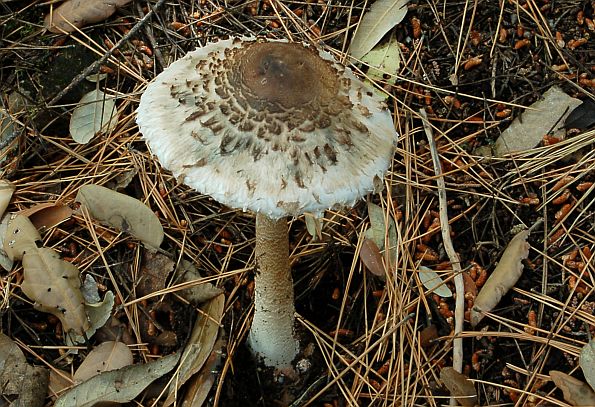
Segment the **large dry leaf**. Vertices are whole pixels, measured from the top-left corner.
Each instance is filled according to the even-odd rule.
[[[448,389],[453,397],[455,397],[456,401],[463,406],[468,407],[473,407],[477,405],[477,394],[474,385],[468,378],[451,367],[445,367],[440,372],[440,379]]]
[[[178,353],[169,355],[148,363],[128,366],[119,369],[101,373],[78,385],[73,388],[57,400],[53,407],[92,407],[97,403],[106,402],[125,403],[130,401],[140,394],[149,384],[172,370],[178,362],[180,354]]]
[[[74,332],[72,332],[66,337],[66,344],[70,346],[71,345],[79,344],[87,342],[87,338],[91,338],[99,328],[103,327],[110,317],[114,305],[115,299],[113,292],[107,291],[105,294],[103,301],[95,303],[89,303],[85,302],[84,308],[89,322],[89,326],[85,331],[84,336]],[[74,349],[71,353],[75,353]]]
[[[182,385],[201,369],[209,357],[217,339],[219,328],[219,322],[223,315],[225,300],[225,296],[222,294],[213,299],[202,307],[202,311],[198,316],[196,321],[189,341],[185,348],[181,359],[180,366],[170,387],[168,396],[165,403],[166,406],[172,404],[175,400],[176,394]]]
[[[0,392],[2,395],[19,396],[10,406],[35,407],[40,407],[44,405],[45,396],[49,378],[49,373],[45,368],[32,366],[27,363],[25,357],[19,347],[7,336],[0,332]]]
[[[515,118],[508,128],[504,130],[500,136],[496,141],[494,147],[494,152],[497,157],[502,157],[513,152],[524,151],[535,148],[542,140],[544,135],[559,123],[563,123],[566,116],[582,102],[580,100],[570,97],[557,86],[553,86],[547,91],[546,91],[541,99],[533,104],[519,117]],[[560,128],[553,135],[555,136],[564,134],[564,129]]]
[[[24,271],[24,278],[21,288],[24,294],[35,302],[35,307],[41,311],[51,313],[61,320],[64,331],[80,335],[88,329],[90,325],[85,309],[84,299],[80,290],[81,284],[77,267],[70,263],[60,259],[58,253],[49,248],[39,248],[27,252],[23,257],[22,263]]]
[[[573,406],[590,407],[595,406],[595,393],[589,385],[571,376],[559,371],[552,370],[548,373],[558,388],[560,388],[563,392],[564,399]]]
[[[26,252],[37,250],[37,242],[41,240],[41,237],[38,231],[26,216],[15,214],[11,214],[8,221],[7,228],[3,237],[4,241],[3,248],[9,259],[14,260],[21,260]]]
[[[47,230],[71,218],[73,212],[71,208],[65,205],[53,203],[40,203],[42,204],[37,204],[25,210],[19,212],[20,215],[27,216],[33,225],[39,230]]]
[[[9,181],[5,180],[0,180],[0,216],[2,216],[6,210],[16,187],[14,184]]]
[[[501,257],[500,261],[478,294],[475,300],[474,305],[470,313],[471,326],[475,327],[479,323],[484,316],[484,312],[489,312],[499,303],[501,299],[516,283],[521,276],[523,271],[523,267],[522,260],[526,259],[529,253],[530,245],[526,242],[530,232],[527,230],[517,233],[509,243]]]
[[[118,369],[133,364],[133,355],[129,348],[124,343],[115,341],[109,341],[102,343],[93,349],[85,358],[74,374],[73,378],[77,382],[83,382],[100,373]]]
[[[105,133],[114,129],[117,124],[117,113],[116,109],[115,98],[107,95],[103,92],[99,90],[94,90],[84,95],[79,102],[72,114],[69,127],[70,133],[74,141],[80,144],[87,144],[97,133]]]
[[[365,13],[352,40],[349,51],[353,58],[360,59],[374,47],[382,38],[391,29],[402,21],[407,13],[407,4],[408,0],[377,0],[372,5],[367,13]]]
[[[197,282],[197,283],[188,288],[181,290],[177,292],[181,297],[185,299],[191,304],[196,306],[212,299],[222,293],[222,289],[216,287],[210,282],[198,282],[203,279],[194,264],[186,260],[182,259],[175,271],[175,275],[174,280],[176,284],[184,282]]]
[[[586,380],[595,391],[595,340],[591,339],[583,348],[580,355],[579,362]]]
[[[125,5],[132,0],[67,0],[58,7],[54,9],[52,13],[47,15],[44,22],[45,27],[54,33],[71,32],[75,31],[74,27],[79,28],[105,20],[115,13],[116,9]]]
[[[98,185],[89,184],[81,187],[76,197],[76,201],[79,202],[87,208],[92,217],[113,227],[129,233],[140,240],[151,249],[157,249],[162,243],[164,236],[163,228],[159,220],[152,210],[140,201],[131,197]]]
[[[420,266],[418,271],[418,275],[421,281],[425,288],[431,291],[439,296],[445,298],[449,298],[453,296],[452,292],[442,279],[439,274],[429,268],[424,266]]]

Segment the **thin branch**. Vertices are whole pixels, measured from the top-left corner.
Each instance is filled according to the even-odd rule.
[[[437,185],[439,201],[439,211],[442,236],[445,249],[453,268],[455,275],[454,279],[456,294],[455,321],[455,327],[453,345],[453,368],[458,372],[462,373],[463,353],[462,338],[457,336],[463,331],[464,317],[464,284],[459,257],[454,248],[450,235],[450,230],[447,209],[447,203],[446,188],[438,152],[434,138],[432,128],[428,120],[425,110],[421,109],[419,113],[423,121],[423,125],[428,141],[435,173]],[[451,406],[454,401],[454,398],[451,398]]]

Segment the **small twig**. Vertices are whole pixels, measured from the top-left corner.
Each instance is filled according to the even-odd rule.
[[[442,237],[445,249],[453,268],[455,275],[454,279],[456,294],[455,319],[455,327],[453,345],[453,367],[458,373],[462,373],[463,353],[462,338],[457,336],[463,331],[464,317],[464,284],[461,266],[459,257],[454,248],[450,235],[449,221],[447,211],[447,202],[446,189],[437,147],[433,136],[433,132],[424,109],[420,109],[419,113],[423,121],[423,126],[427,137],[430,150],[436,178],[439,202],[439,211]],[[451,405],[456,405],[454,398],[451,398]]]
[[[151,17],[154,13],[166,0],[158,0],[154,7],[131,28],[118,42],[99,59],[87,67],[78,75],[63,89],[46,104],[46,108],[52,106],[55,104],[64,96],[80,83],[88,76],[93,73],[112,56],[112,54],[128,41],[132,36],[136,34]]]

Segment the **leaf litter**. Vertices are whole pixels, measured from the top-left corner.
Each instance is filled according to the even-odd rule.
[[[87,354],[83,361],[75,372],[73,376],[74,381],[78,383],[83,382],[100,373],[119,369],[133,364],[133,355],[129,348],[124,343],[116,341],[107,341],[100,344]]]
[[[364,14],[359,24],[350,46],[349,51],[353,58],[360,59],[370,51],[382,38],[386,33],[402,21],[407,13],[407,6],[408,0],[378,0],[371,4],[370,10]]]
[[[67,0],[58,7],[53,10],[53,12],[47,15],[44,22],[45,26],[53,33],[72,32],[87,25],[103,21],[115,13],[116,9],[127,4],[132,0],[87,0],[83,1],[77,0]]]
[[[218,336],[220,325],[224,310],[225,300],[225,295],[218,295],[203,306],[194,324],[191,336],[183,351],[179,366],[174,375],[165,404],[170,405],[175,401],[176,395],[179,389],[198,372],[207,361],[216,342]]]
[[[75,200],[85,206],[88,210],[91,216],[101,222],[125,232],[129,233],[143,242],[151,249],[155,250],[160,246],[163,240],[164,236],[163,228],[157,216],[144,204],[138,200],[129,196],[98,185],[87,184],[82,186],[79,190]]]
[[[80,144],[87,144],[95,135],[112,131],[117,124],[118,120],[115,101],[114,97],[107,95],[99,89],[88,93],[82,97],[72,114],[70,124],[70,133],[74,141]]]
[[[142,364],[136,364],[100,373],[72,388],[56,400],[54,407],[92,407],[97,403],[104,402],[125,403],[131,401],[155,380],[168,373],[175,368],[179,360],[180,354],[176,353]]]
[[[3,333],[0,333],[0,382],[2,386],[1,391],[2,395],[7,396],[17,396],[17,400],[10,406],[39,407],[44,406],[46,390],[49,379],[49,374],[48,370],[42,367],[35,367],[28,364],[23,353],[17,344],[13,342],[10,338]]]
[[[402,22],[391,34],[397,38],[403,51],[403,81],[389,88],[392,97],[387,102],[392,110],[395,101],[404,101],[411,107],[427,104],[435,112],[430,114],[430,122],[447,134],[439,148],[445,167],[450,166],[446,179],[449,186],[449,213],[455,244],[464,262],[471,259],[487,267],[497,260],[489,248],[490,242],[501,241],[501,230],[508,230],[511,221],[531,222],[533,207],[519,206],[517,200],[524,193],[535,193],[544,202],[539,186],[559,176],[560,162],[565,150],[556,146],[543,147],[541,161],[535,159],[532,150],[525,150],[518,161],[476,162],[467,152],[476,145],[490,143],[509,124],[498,116],[510,107],[515,116],[518,110],[509,104],[524,104],[554,82],[561,83],[566,94],[585,98],[581,82],[592,77],[583,78],[584,70],[570,58],[567,72],[543,75],[541,71],[558,58],[555,52],[546,57],[544,50],[554,49],[535,27],[531,9],[519,16],[510,5],[502,4],[500,32],[486,32],[483,22],[497,10],[487,3],[477,2],[477,10],[446,2],[433,16],[434,9],[413,4],[408,12],[421,20],[421,37],[417,37],[411,20]],[[396,394],[398,404],[403,393],[413,402],[441,403],[433,381],[427,382],[428,377],[436,377],[440,367],[427,361],[439,360],[449,363],[450,340],[447,326],[441,326],[442,332],[421,362],[410,355],[418,351],[415,336],[424,326],[423,302],[410,284],[415,267],[409,256],[415,255],[415,243],[428,228],[420,219],[436,208],[433,191],[427,189],[433,178],[426,173],[426,152],[412,130],[420,123],[405,110],[394,108],[394,120],[404,137],[399,142],[394,168],[387,185],[392,192],[379,198],[398,200],[404,211],[405,221],[399,224],[399,247],[403,256],[393,269],[394,285],[385,287],[378,279],[369,279],[364,286],[358,284],[361,276],[350,271],[350,257],[361,237],[352,232],[368,222],[363,204],[347,212],[330,211],[324,227],[325,243],[305,244],[300,240],[299,227],[292,237],[292,255],[302,281],[296,284],[304,311],[311,307],[314,311],[303,315],[305,321],[327,332],[348,327],[357,333],[358,343],[344,342],[346,348],[334,344],[324,370],[334,372],[341,360],[353,361],[353,368],[370,373],[365,383],[348,371],[321,395],[334,403],[338,393],[365,405],[371,396],[383,402],[384,394]],[[247,312],[238,306],[249,306],[250,272],[238,272],[234,267],[252,269],[250,245],[250,215],[229,211],[180,186],[169,174],[158,167],[137,137],[136,128],[125,124],[134,110],[140,76],[150,81],[155,71],[135,63],[136,48],[130,58],[130,52],[112,55],[109,59],[130,76],[118,74],[116,94],[125,96],[118,100],[118,109],[124,113],[117,131],[102,136],[101,143],[93,142],[85,146],[76,146],[67,134],[57,134],[40,125],[34,137],[19,137],[18,150],[8,148],[7,169],[11,179],[24,188],[10,203],[11,211],[17,212],[32,201],[51,199],[72,200],[72,192],[86,182],[117,185],[115,175],[133,168],[139,173],[123,192],[138,197],[159,214],[167,232],[167,243],[162,246],[174,258],[190,258],[202,275],[217,279],[237,297],[229,299],[234,311],[230,326],[245,326]],[[117,317],[108,322],[114,336],[137,326],[122,310],[137,313],[142,307],[126,295],[134,289],[134,279],[128,280],[129,274],[137,278],[143,248],[134,245],[129,236],[119,236],[117,240],[106,238],[98,248],[88,239],[86,226],[75,216],[74,220],[43,234],[45,241],[79,266],[83,272],[96,276],[101,285],[117,284],[124,295],[117,299]],[[578,355],[580,348],[574,339],[569,341],[560,327],[576,323],[580,334],[584,334],[589,321],[580,310],[568,318],[559,318],[557,323],[548,323],[547,309],[541,328],[551,332],[547,344],[535,340],[531,334],[508,338],[510,324],[522,323],[510,317],[510,308],[503,305],[499,315],[505,322],[489,321],[488,330],[474,331],[464,341],[471,348],[486,351],[480,358],[489,369],[468,373],[482,379],[481,405],[511,403],[515,385],[509,385],[510,397],[500,389],[507,377],[502,369],[504,364],[532,354],[550,354],[560,342],[571,355]],[[289,3],[288,9],[265,10],[269,2],[261,2],[261,9],[252,13],[250,3],[233,11],[251,17],[241,23],[264,34],[285,37],[285,32],[271,31],[275,24],[291,21],[299,27],[294,34],[292,24],[286,27],[294,40],[310,42],[324,41],[324,48],[341,53],[349,43],[349,34],[363,11],[358,4],[351,8],[338,3],[324,5]],[[584,230],[590,230],[589,194],[577,194],[575,186],[592,181],[592,163],[587,159],[571,162],[573,175],[580,172],[582,180],[572,185],[574,212],[561,227],[565,233],[556,246],[540,242],[549,257],[549,272],[544,274],[541,302],[552,299],[563,300],[572,308],[576,297],[565,296],[566,281],[557,277],[575,275],[566,262],[560,267],[559,254],[568,250],[568,241],[592,248]],[[159,24],[151,24],[151,29],[160,45],[165,30],[175,30],[175,38],[180,39],[184,28],[175,28],[174,23],[195,28],[198,18],[206,36],[216,35],[221,28],[230,28],[230,33],[244,33],[246,27],[228,27],[236,19],[225,19],[227,11],[212,15],[208,3],[197,15],[167,3]],[[19,308],[21,270],[17,267],[3,276],[4,292],[3,302],[11,307],[3,319],[3,328],[23,340],[23,332],[11,313],[29,322],[28,314]],[[90,33],[107,34],[105,38],[118,38],[143,17],[129,5],[109,24],[71,36],[79,40]],[[545,6],[537,13],[556,22],[567,43],[572,41],[568,35],[577,36],[588,32],[587,22],[576,25],[577,8],[567,9],[563,19],[555,9]],[[220,405],[233,393],[241,377],[248,380],[251,372],[241,360],[235,359],[228,364],[235,374],[219,374]],[[528,376],[515,371],[522,397],[547,394],[553,399],[562,399],[560,391],[552,392],[553,385],[537,390],[541,369]],[[487,63],[459,74],[460,87],[453,89],[447,81],[453,59],[479,54]],[[400,321],[402,309],[417,309],[420,325],[401,332],[390,321]],[[514,300],[516,312],[526,311],[521,301],[530,301],[532,309],[536,299],[519,288],[507,296]],[[336,308],[336,300],[325,302],[330,296],[329,288],[338,287],[343,315],[325,311],[324,305]],[[563,143],[568,151],[583,143],[588,147],[592,141],[584,135],[566,138]],[[442,256],[440,236],[427,233],[421,238]],[[528,47],[516,51],[511,47],[523,31],[532,38]],[[545,257],[535,251],[525,265],[538,271]],[[562,48],[564,55],[588,55],[593,49],[588,42],[574,54],[571,48]],[[510,355],[491,356],[492,344],[483,350],[489,340],[496,348],[509,346]],[[45,347],[39,355],[47,361],[56,361],[59,356],[57,351]],[[55,345],[55,340],[52,326],[39,335],[44,343]],[[52,173],[36,167],[40,150]],[[374,347],[378,333],[390,330],[391,337]],[[323,335],[313,334],[320,348],[330,347]],[[519,61],[508,71],[502,72],[502,60]],[[175,41],[184,51],[195,46],[194,41]],[[214,238],[223,227],[232,231],[232,237]],[[577,294],[589,293],[589,285],[578,282]],[[76,368],[68,356],[54,363]],[[61,47],[47,50],[47,41],[41,44],[44,51],[53,54],[61,52]],[[490,48],[495,42],[498,58],[488,59]],[[240,343],[237,331],[231,333],[232,348]],[[412,364],[405,369],[398,360],[405,356]],[[466,282],[470,288],[479,280],[473,275]],[[112,282],[105,273],[108,266],[116,277]],[[378,355],[378,360],[364,357],[370,351]],[[140,348],[134,352],[146,357],[149,351]],[[109,73],[107,83],[115,84],[115,75]],[[523,284],[535,275],[524,272]],[[38,9],[47,12],[52,5],[42,4]],[[490,336],[491,327],[499,331],[499,337]],[[475,211],[475,204],[493,211]],[[303,19],[294,19],[294,13],[303,12]],[[73,242],[79,246],[79,250],[68,249]],[[494,72],[486,72],[485,66],[494,66]],[[175,19],[170,28],[167,14]],[[166,302],[175,296],[159,296]],[[390,348],[399,350],[398,355],[390,354]],[[15,150],[23,157],[10,157]],[[133,16],[133,23],[128,23],[128,13]],[[436,270],[448,270],[436,263]],[[585,298],[585,308],[593,298]],[[135,402],[141,405],[147,398],[139,399]],[[407,190],[407,195],[401,195],[401,187]],[[26,21],[26,15],[14,13]],[[98,334],[91,341],[99,343]],[[63,39],[50,36],[49,41]],[[544,203],[550,211],[554,205]],[[315,266],[305,270],[304,264]],[[470,351],[465,357],[467,362],[471,356]],[[372,378],[381,386],[379,391]],[[446,21],[449,29],[442,30]],[[591,265],[587,264],[585,270],[590,271]],[[314,297],[318,303],[309,303]],[[365,312],[359,312],[363,303]],[[434,323],[440,323],[434,314]]]
[[[525,230],[516,234],[509,243],[503,253],[498,264],[476,297],[470,316],[472,326],[476,326],[484,317],[484,312],[490,312],[499,303],[502,298],[516,283],[521,276],[524,268],[522,261],[528,257],[530,245],[527,241],[529,234],[529,230]]]

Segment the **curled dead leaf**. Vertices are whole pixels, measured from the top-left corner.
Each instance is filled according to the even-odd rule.
[[[53,203],[40,203],[18,213],[21,215],[27,216],[33,225],[39,230],[43,231],[51,228],[71,218],[73,212],[71,208],[65,205]]]
[[[198,271],[196,266],[192,263],[186,260],[182,259],[175,271],[174,281],[178,284],[179,283],[192,282],[192,285],[187,288],[180,290],[178,293],[181,297],[185,299],[191,304],[196,306],[212,299],[222,293],[222,289],[215,287],[211,282],[200,282],[204,279]]]
[[[528,257],[530,246],[527,241],[529,234],[529,230],[518,232],[509,243],[501,257],[500,261],[478,294],[475,300],[474,305],[470,313],[471,326],[476,326],[484,316],[484,312],[489,312],[499,303],[502,298],[516,283],[521,276],[523,271],[523,266],[522,261]]]
[[[185,348],[181,358],[180,365],[176,373],[177,378],[174,379],[170,387],[168,396],[164,404],[166,406],[170,405],[175,401],[176,395],[181,386],[200,370],[207,360],[217,339],[219,330],[219,322],[223,315],[225,300],[225,296],[221,294],[210,301],[202,307],[202,311],[198,316],[196,321],[189,341]]]

